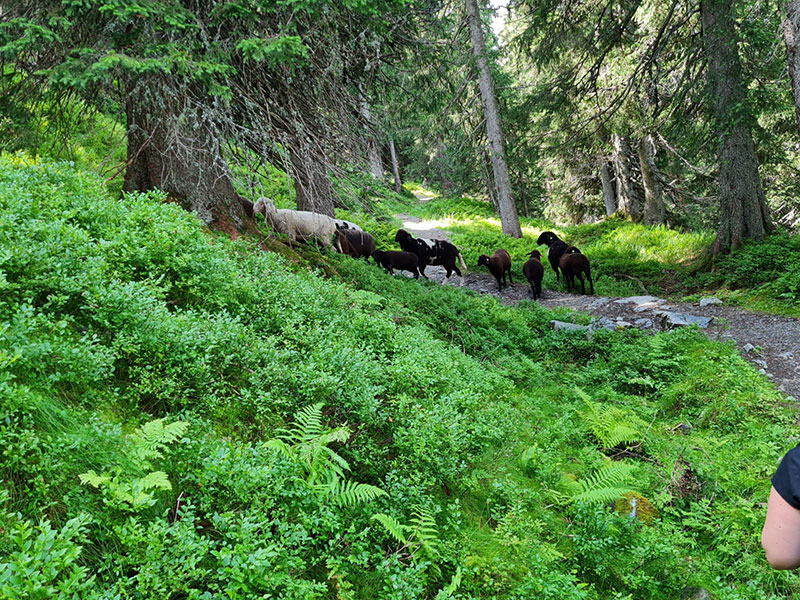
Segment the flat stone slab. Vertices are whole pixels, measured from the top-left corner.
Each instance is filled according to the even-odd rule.
[[[550,323],[554,330],[560,330],[579,331],[584,332],[589,330],[589,326],[576,324],[572,323],[555,320],[551,320]]]
[[[702,307],[712,305],[723,304],[722,300],[715,297],[704,297],[699,300],[699,306]]]
[[[615,301],[615,303],[623,304],[627,304],[631,303],[633,304],[640,305],[648,303],[663,303],[663,300],[653,296],[631,296],[633,297],[621,298]]]
[[[653,326],[653,322],[651,319],[647,318],[641,318],[634,321],[634,325],[641,328],[649,328]]]
[[[670,311],[656,311],[654,314],[661,318],[662,326],[673,328],[696,325],[702,329],[706,329],[713,320],[713,317],[706,317]]]
[[[669,305],[663,304],[663,300],[658,302],[647,302],[637,305],[633,310],[638,313],[643,312],[649,310],[662,309],[666,309],[670,308]]]

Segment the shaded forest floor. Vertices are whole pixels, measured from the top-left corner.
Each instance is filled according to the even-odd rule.
[[[632,324],[640,320],[640,326],[655,331],[667,327],[656,312],[666,310],[714,319],[705,331],[709,338],[722,341],[733,341],[744,358],[752,363],[775,383],[776,387],[789,397],[800,398],[800,319],[759,313],[737,307],[714,304],[700,307],[700,303],[674,302],[649,303],[639,307],[634,303],[623,303],[621,297],[603,297],[568,293],[558,290],[544,289],[539,304],[546,308],[564,307],[591,315]],[[496,282],[486,269],[467,264],[469,271],[462,280],[454,275],[446,284],[458,286],[462,285],[476,292],[495,296],[503,303],[513,305],[532,298],[528,282],[518,280],[498,292]],[[449,239],[448,231],[412,215],[401,213],[396,217],[403,221],[403,227],[416,236],[434,239]],[[433,280],[445,283],[446,275],[444,267],[426,267],[426,275]],[[551,269],[545,260],[545,269]]]

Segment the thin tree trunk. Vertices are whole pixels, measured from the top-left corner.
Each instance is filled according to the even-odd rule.
[[[631,166],[631,150],[628,137],[613,133],[612,140],[615,150],[613,160],[617,185],[616,194],[618,211],[636,223],[642,220],[642,202],[638,187],[635,183]]]
[[[607,216],[611,216],[616,212],[617,206],[616,197],[609,170],[609,162],[603,157],[599,162],[599,169],[603,193],[606,213]]]
[[[397,194],[402,193],[402,183],[400,174],[399,163],[397,156],[394,141],[391,137],[389,141],[389,146],[391,159],[394,178],[394,188]]]
[[[334,217],[334,203],[325,159],[316,151],[295,137],[289,150],[298,210],[308,211]]]
[[[204,118],[199,110],[189,105],[187,89],[177,89],[156,78],[142,78],[128,84],[126,103],[127,165],[123,185],[123,191],[146,191],[158,188],[199,217],[205,224],[234,236],[246,227],[244,202],[235,191],[230,171],[225,160],[212,123]]]
[[[739,246],[747,238],[761,240],[773,227],[767,208],[758,172],[758,166],[747,107],[747,92],[743,80],[732,7],[727,0],[701,0],[701,11],[703,38],[708,66],[708,83],[715,121],[715,128],[721,142],[718,177],[720,189],[720,225],[712,250],[713,255]]]
[[[466,7],[474,54],[479,72],[479,85],[483,102],[489,143],[503,234],[521,239],[522,234],[518,216],[511,192],[511,183],[505,156],[504,143],[494,85],[487,57],[484,34],[478,7],[477,0],[466,0]]]
[[[648,133],[639,140],[638,149],[638,154],[645,198],[643,215],[645,223],[649,225],[663,224],[665,220],[665,210],[661,190],[655,175],[656,170],[654,154],[654,142],[652,135]]]
[[[374,131],[374,126],[368,102],[365,96],[359,91],[359,105],[360,114],[363,120],[366,133],[367,156],[373,178],[383,181],[383,167],[380,156],[379,148]]]
[[[798,130],[800,132],[800,0],[789,0],[787,8],[787,16],[783,23],[783,37],[786,45],[788,69],[795,106],[795,113]]]

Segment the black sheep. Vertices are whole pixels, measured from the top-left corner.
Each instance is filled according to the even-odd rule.
[[[478,266],[487,266],[489,270],[495,278],[497,282],[499,291],[502,291],[502,286],[507,284],[505,280],[505,275],[507,271],[509,281],[513,283],[511,275],[511,259],[509,253],[504,249],[497,249],[491,257],[484,255],[479,256],[478,262]]]
[[[424,271],[426,266],[430,265],[435,266],[440,265],[446,269],[446,278],[450,277],[453,271],[460,277],[463,277],[461,271],[456,264],[456,260],[460,261],[462,268],[466,271],[466,265],[460,252],[456,246],[445,240],[438,240],[418,238],[414,238],[410,233],[403,229],[399,229],[395,236],[395,241],[399,243],[402,250],[414,254],[418,257],[420,273],[426,278]]]
[[[559,266],[564,275],[567,285],[567,289],[571,291],[574,283],[574,277],[577,276],[581,284],[581,293],[585,294],[585,288],[583,274],[585,273],[587,279],[590,285],[590,294],[593,294],[593,284],[591,276],[589,259],[574,247],[568,247],[560,259]]]
[[[530,257],[523,266],[522,270],[524,275],[530,284],[534,301],[542,296],[542,281],[544,272],[544,268],[541,262],[541,254],[538,250],[534,250],[528,254]]]
[[[359,230],[338,228],[335,234],[336,238],[334,245],[339,248],[341,252],[350,256],[356,259],[363,257],[369,263],[369,258],[376,248],[375,241],[372,235]]]
[[[414,254],[409,252],[397,251],[388,251],[374,250],[371,255],[376,264],[383,266],[389,274],[394,274],[394,268],[404,271],[408,271],[414,274],[414,278],[418,280],[419,274],[419,258]]]
[[[557,281],[560,282],[559,271],[559,264],[561,257],[569,246],[554,233],[549,231],[546,231],[541,233],[537,241],[537,244],[548,246],[548,260],[557,277]]]

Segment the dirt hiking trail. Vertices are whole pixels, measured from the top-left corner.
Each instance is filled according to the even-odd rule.
[[[538,303],[545,308],[565,307],[590,314],[597,318],[597,325],[609,328],[636,327],[652,331],[657,331],[673,327],[690,317],[697,317],[701,325],[708,325],[703,330],[709,338],[720,341],[733,340],[742,356],[773,381],[777,388],[792,400],[800,398],[800,319],[757,313],[738,307],[724,306],[715,299],[705,299],[700,303],[673,302],[649,296],[625,298],[593,296],[567,293],[545,288]],[[532,298],[529,283],[520,276],[509,286],[498,292],[496,282],[486,269],[468,263],[468,271],[463,278],[452,276],[446,284],[465,287],[482,294],[491,294],[505,304],[514,305],[523,300]],[[416,237],[449,240],[449,233],[435,221],[425,221],[407,214],[398,214],[404,228]],[[445,268],[429,266],[424,273],[432,280],[445,284]],[[548,262],[543,260],[546,271],[546,282],[553,275]],[[425,201],[426,197],[419,195],[420,200]]]

